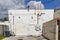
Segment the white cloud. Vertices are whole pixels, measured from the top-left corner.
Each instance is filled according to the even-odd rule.
[[[24,5],[24,0],[0,0],[0,4],[7,7],[9,9],[14,9],[21,8],[25,8],[23,7]]]
[[[42,1],[37,2],[35,1],[31,1],[26,5],[28,6],[29,4],[30,8],[30,9],[34,9],[35,7],[38,9],[44,9],[44,5],[40,2]],[[37,4],[37,7],[36,6]]]
[[[3,14],[7,14],[9,9],[16,9],[25,8],[24,1],[25,0],[0,0],[0,14],[1,17],[0,17],[1,18],[9,16],[7,15],[4,16],[4,15],[1,16],[2,13]]]
[[[35,5],[34,7],[34,3],[37,1],[31,1],[26,5],[28,6],[29,4],[30,8],[30,9],[34,9]]]

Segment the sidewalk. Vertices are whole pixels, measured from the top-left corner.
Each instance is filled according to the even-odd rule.
[[[45,38],[41,36],[39,37],[34,37],[36,36],[32,37],[34,36],[26,37],[28,36],[22,37],[18,37],[20,36],[12,37],[13,36],[2,39],[4,40],[48,40],[46,39]]]

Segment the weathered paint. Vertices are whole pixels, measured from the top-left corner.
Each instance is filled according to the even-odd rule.
[[[8,13],[9,11],[9,15],[10,27],[10,31],[14,32],[16,36],[17,35],[41,35],[42,33],[42,24],[45,22],[49,21],[53,19],[54,11],[55,10],[50,9],[52,10],[36,10],[36,14],[34,14],[35,12],[35,10],[28,10],[30,11],[26,10],[9,10]],[[40,27],[40,30],[38,31],[35,30],[35,27],[38,27],[38,30]],[[38,15],[37,14],[39,14],[39,18]],[[37,18],[38,16],[38,20]],[[44,13],[44,14],[43,15],[43,13]],[[13,18],[13,16],[14,16],[14,17]],[[14,23],[13,24],[13,22],[14,22]]]

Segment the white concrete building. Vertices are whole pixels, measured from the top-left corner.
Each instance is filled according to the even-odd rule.
[[[20,36],[23,35],[37,35],[37,36],[42,34],[42,29],[43,23],[49,21],[53,19],[54,14],[54,10],[52,9],[38,10],[29,10],[29,11],[25,9],[26,10],[10,10],[8,11],[9,17],[10,26],[9,24],[9,30],[14,33],[14,34],[19,36],[20,34]]]

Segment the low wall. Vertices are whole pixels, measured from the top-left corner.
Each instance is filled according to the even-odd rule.
[[[50,40],[58,40],[58,29],[57,20],[55,19],[48,22],[44,23],[43,24],[43,29],[42,27],[43,31],[42,33],[43,35],[43,36]]]

